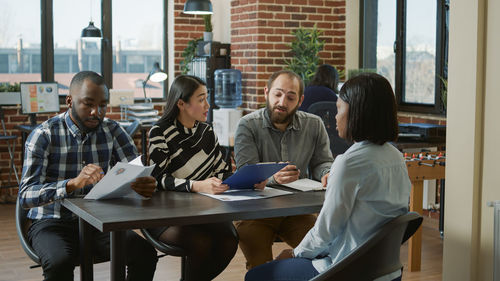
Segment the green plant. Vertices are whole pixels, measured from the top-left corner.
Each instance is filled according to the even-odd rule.
[[[0,92],[20,92],[20,84],[18,83],[11,84],[8,82],[4,83],[0,83]]]
[[[182,54],[183,59],[180,63],[180,69],[182,74],[186,74],[190,71],[189,66],[191,62],[192,62],[196,54],[197,46],[199,41],[202,41],[202,38],[197,38],[199,39],[194,39],[188,42],[187,46],[184,50]]]
[[[205,30],[205,32],[212,32],[213,30],[213,28],[211,20],[211,14],[206,14],[208,15],[203,15],[204,24]]]
[[[292,59],[285,61],[288,69],[293,71],[301,76],[306,86],[314,75],[316,69],[319,64],[319,52],[324,48],[325,41],[319,38],[323,32],[323,31],[317,29],[316,25],[311,29],[300,28],[292,32],[295,38],[290,45],[293,55]]]

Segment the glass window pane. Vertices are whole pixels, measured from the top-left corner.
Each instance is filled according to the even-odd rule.
[[[377,72],[389,80],[393,89],[395,89],[395,55],[393,46],[396,36],[396,1],[392,0],[379,0],[378,3],[377,49]]]
[[[413,103],[434,104],[435,100],[435,60],[436,54],[435,50],[436,42],[436,0],[407,0],[407,7],[406,53],[405,60],[406,64],[405,89],[404,102]]]
[[[134,89],[136,98],[144,98],[142,83],[146,78],[156,62],[160,63],[161,68],[164,69],[162,64],[163,44],[163,0],[146,0],[142,1],[128,0],[122,0],[118,1],[113,1],[113,26],[113,87],[116,89]],[[158,83],[156,82],[148,81],[146,88],[147,97],[152,98],[163,98],[163,82]]]
[[[13,83],[20,82],[41,81],[41,63],[40,59],[41,53],[41,33],[40,4],[40,0],[11,1],[7,0],[0,0],[0,6],[2,10],[0,18],[0,82],[6,82]]]
[[[85,70],[90,70],[101,73],[101,46],[100,39],[82,39],[81,34],[82,30],[89,25],[89,21],[92,20],[97,28],[102,29],[101,20],[101,2],[97,0],[80,1],[54,0],[53,4],[54,30],[54,64],[55,80],[60,84],[59,93],[64,95],[68,93],[70,81],[77,72]]]

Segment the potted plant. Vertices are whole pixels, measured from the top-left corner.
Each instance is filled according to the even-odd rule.
[[[190,65],[194,58],[195,57],[198,44],[198,42],[202,40],[202,38],[197,38],[199,39],[194,39],[188,42],[187,46],[184,50],[181,57],[185,58],[180,62],[180,66],[181,74],[186,74],[188,73],[190,69]]]
[[[0,83],[0,95],[1,104],[20,104],[21,100],[20,95],[20,84],[18,83],[11,84],[8,82],[4,83]]]
[[[206,41],[212,41],[213,37],[213,32],[212,34],[213,28],[211,20],[211,14],[207,14],[209,15],[203,15],[204,25],[205,29],[203,35],[203,40]]]
[[[311,29],[300,28],[292,32],[295,38],[290,45],[293,55],[292,59],[285,61],[288,69],[293,71],[301,76],[306,86],[314,75],[320,60],[319,57],[319,52],[323,49],[325,42],[319,38],[323,31],[317,29],[316,25]]]

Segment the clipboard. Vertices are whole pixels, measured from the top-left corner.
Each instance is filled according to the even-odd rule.
[[[244,166],[238,170],[231,176],[221,183],[229,185],[230,189],[253,189],[255,184],[264,181],[284,167],[288,165],[288,163],[259,163],[255,164],[251,164]]]

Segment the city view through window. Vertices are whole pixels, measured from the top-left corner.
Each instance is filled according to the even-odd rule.
[[[113,31],[113,89],[134,90],[136,98],[144,97],[142,83],[153,66],[155,62],[161,63],[162,59],[163,25],[163,0],[155,0],[135,1],[129,0],[119,0],[120,5],[113,5],[112,23]],[[97,28],[102,28],[101,22],[100,1],[79,1],[53,0],[54,51],[54,63],[55,81],[59,83],[59,95],[67,95],[70,81],[74,74],[83,70],[101,71],[101,40],[80,38],[81,32],[92,20]],[[14,83],[19,82],[41,81],[41,44],[40,1],[36,0],[14,1],[0,0],[0,4],[3,8],[3,14],[0,18],[0,24],[10,27],[0,30],[0,82]],[[148,97],[163,97],[163,83],[147,82],[146,92]]]

